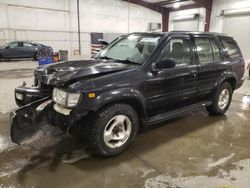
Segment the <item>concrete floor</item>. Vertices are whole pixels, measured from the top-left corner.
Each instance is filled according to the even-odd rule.
[[[13,89],[25,80],[28,84],[32,84],[32,70],[36,66],[35,62],[22,61],[13,63],[0,63],[0,165],[0,187],[54,187],[115,187],[147,187],[168,188],[172,187],[203,188],[249,188],[250,182],[250,140],[250,97],[246,94],[250,94],[250,80],[246,80],[243,87],[235,92],[231,107],[225,116],[215,117],[210,117],[204,109],[190,113],[157,126],[146,132],[139,134],[134,144],[124,153],[116,157],[108,159],[99,159],[91,157],[85,149],[79,149],[71,138],[53,138],[49,137],[34,141],[36,144],[22,147],[12,144],[9,138],[9,127],[8,120],[10,111],[16,108],[13,95]]]

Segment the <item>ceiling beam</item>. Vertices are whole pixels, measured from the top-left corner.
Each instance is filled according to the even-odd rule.
[[[167,32],[169,29],[169,11],[167,9],[163,9],[162,16],[162,30],[163,32]]]
[[[146,8],[150,9],[159,13],[162,13],[164,8],[165,7],[160,7],[162,6],[154,4],[141,0],[122,0],[124,1],[138,5],[142,6]]]
[[[213,0],[193,0],[196,4],[201,6],[205,8],[206,9],[205,22],[205,26],[204,31],[209,32],[210,28],[211,13],[212,9]]]

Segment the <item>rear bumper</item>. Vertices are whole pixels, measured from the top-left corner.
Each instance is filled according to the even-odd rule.
[[[244,77],[242,78],[236,82],[236,88],[234,89],[237,89],[241,87],[243,85],[244,81]]]
[[[51,96],[51,92],[50,90],[46,90],[34,87],[30,87],[20,86],[15,89],[15,98],[16,104],[20,107],[28,104],[33,102],[44,98],[47,97]],[[19,98],[17,98],[17,95],[19,95]]]

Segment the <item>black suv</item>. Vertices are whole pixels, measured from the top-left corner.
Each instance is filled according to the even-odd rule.
[[[211,115],[222,115],[228,110],[232,97],[233,92],[243,84],[243,79],[245,63],[238,45],[233,38],[225,35],[213,33],[183,32],[169,32],[167,33],[133,33],[119,37],[101,51],[90,60],[71,61],[45,66],[38,67],[34,72],[34,87],[28,87],[22,86],[15,89],[15,99],[20,108],[11,114],[11,133],[12,141],[19,144],[29,137],[36,133],[45,121],[51,125],[58,126],[63,130],[70,133],[76,132],[83,135],[89,142],[94,154],[107,157],[118,154],[125,150],[135,138],[139,129],[151,124],[155,124],[180,115],[184,113],[204,106]]]

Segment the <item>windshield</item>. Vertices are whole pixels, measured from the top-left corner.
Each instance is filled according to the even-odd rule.
[[[114,59],[119,61],[136,63],[141,64],[147,60],[152,53],[154,49],[157,45],[162,37],[161,35],[139,34],[132,34],[125,37],[122,37],[112,43],[106,48],[98,53],[95,57],[95,58],[106,59]]]

